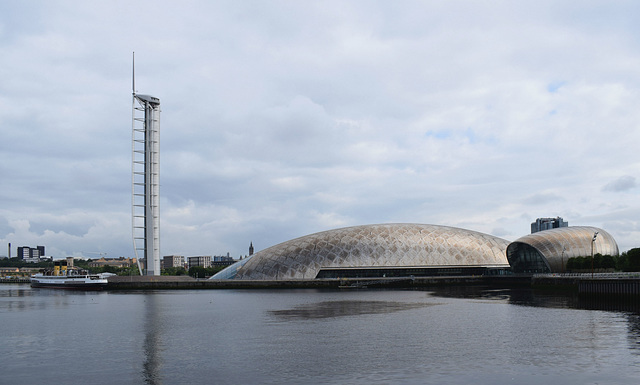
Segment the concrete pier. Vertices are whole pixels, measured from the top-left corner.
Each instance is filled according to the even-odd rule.
[[[577,274],[573,275],[569,274],[563,275],[536,275],[532,277],[531,284],[532,288],[537,289],[547,289],[567,291],[572,291],[580,295],[593,296],[628,297],[640,297],[640,273],[606,273],[604,274]]]
[[[108,278],[107,290],[149,290],[256,289],[334,289],[391,288],[400,289],[450,287],[483,287],[508,289],[523,288],[570,293],[586,298],[628,299],[636,302],[640,297],[640,273],[610,273],[602,274],[563,274],[485,276],[418,277],[392,278],[364,278],[273,280],[219,280],[197,279],[187,276],[113,276]],[[0,280],[3,283],[29,283],[29,278]]]
[[[200,279],[184,276],[115,276],[108,279],[107,290],[155,290],[178,289],[270,289],[301,288],[336,289],[352,287],[389,288],[403,288],[441,286],[462,286],[485,285],[491,284],[484,276],[438,277],[408,277],[404,279],[392,278],[380,278],[376,279],[368,278],[292,280],[218,280]]]
[[[578,283],[578,293],[584,294],[601,295],[640,296],[640,279],[603,279],[597,280],[593,280],[583,280]]]

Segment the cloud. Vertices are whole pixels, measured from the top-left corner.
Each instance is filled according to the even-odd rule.
[[[540,205],[558,201],[563,201],[564,199],[560,196],[552,192],[543,192],[541,193],[537,193],[527,197],[522,202],[529,205]]]
[[[43,243],[59,257],[87,250],[130,256],[131,51],[136,51],[137,90],[161,99],[161,253],[192,255],[246,254],[250,240],[260,249],[291,238],[339,226],[401,221],[461,226],[514,239],[526,233],[534,218],[561,215],[572,224],[615,225],[614,235],[624,251],[640,236],[637,216],[630,215],[640,206],[631,194],[619,194],[612,203],[609,193],[633,190],[638,167],[632,143],[639,141],[640,87],[636,74],[640,41],[634,17],[640,6],[630,2],[602,15],[599,3],[492,4],[407,2],[400,8],[380,2],[259,3],[191,1],[188,6],[167,1],[87,4],[59,1],[0,4],[0,76],[1,171],[6,188],[0,189],[0,241],[26,245]],[[612,175],[626,175],[604,186]]]
[[[619,192],[627,191],[632,189],[637,186],[636,179],[637,178],[627,175],[620,177],[617,179],[606,184],[602,189],[602,191]]]

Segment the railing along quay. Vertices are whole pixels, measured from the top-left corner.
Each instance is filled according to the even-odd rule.
[[[30,278],[13,278],[9,279],[0,279],[0,283],[6,283],[10,284],[21,283],[30,283]]]

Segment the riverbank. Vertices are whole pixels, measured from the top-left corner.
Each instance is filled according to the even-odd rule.
[[[118,276],[110,277],[106,290],[183,290],[206,289],[210,290],[221,289],[330,289],[351,290],[367,288],[400,288],[404,289],[452,286],[483,286],[497,288],[530,288],[538,290],[564,292],[582,295],[640,297],[640,274],[597,274],[592,277],[589,273],[578,275],[488,276],[430,277],[382,278],[360,278],[297,280],[224,280],[196,279],[186,276]]]
[[[540,291],[546,291],[594,297],[640,298],[640,273],[616,273],[612,274],[572,274],[557,275],[553,274],[528,276],[511,275],[501,276],[475,276],[376,278],[357,278],[298,280],[223,280],[197,279],[187,276],[110,276],[105,290],[117,291],[130,290],[212,290],[237,289],[320,289],[353,290],[369,288],[393,288],[398,289],[452,287],[486,287],[502,289],[529,288]],[[29,279],[0,280],[3,283],[29,283]]]
[[[640,297],[640,273],[606,273],[604,274],[571,274],[557,275],[553,274],[533,276],[531,280],[531,287],[535,289],[542,290],[565,291],[577,293],[579,295],[629,297]]]
[[[378,288],[400,288],[450,286],[499,286],[503,287],[530,286],[530,277],[497,277],[475,276],[443,277],[381,278],[316,279],[310,280],[220,280],[199,279],[183,276],[115,276],[110,278],[106,290],[154,290],[177,289],[261,289],[310,288],[341,289]]]

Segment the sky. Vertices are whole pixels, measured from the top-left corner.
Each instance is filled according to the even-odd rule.
[[[131,209],[132,54],[135,50],[136,91],[161,99],[160,189],[161,255],[247,255],[250,241],[257,251],[300,236],[341,227],[382,223],[420,223],[460,227],[514,240],[528,234],[535,218],[560,216],[572,226],[597,226],[614,235],[621,251],[640,246],[640,22],[640,1],[180,1],[5,1],[0,2],[0,240],[0,255],[7,255],[7,247],[44,245],[52,257],[133,257]]]

